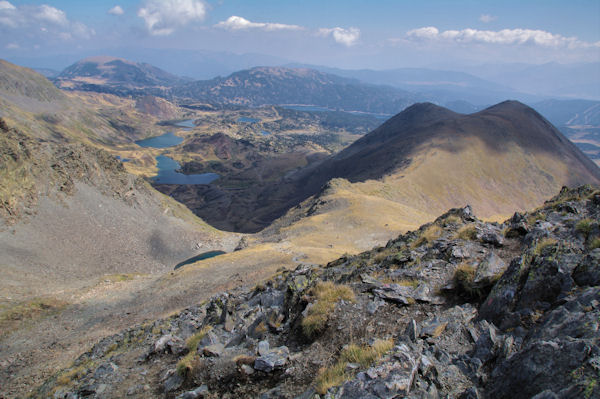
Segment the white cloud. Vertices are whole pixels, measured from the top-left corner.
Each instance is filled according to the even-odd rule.
[[[66,26],[69,22],[66,15],[63,11],[56,8],[46,5],[41,5],[33,16],[37,19],[43,22],[47,22],[58,25],[62,26]]]
[[[5,48],[10,50],[11,49],[18,49],[21,47],[18,44],[14,43],[8,43],[5,47]]]
[[[349,47],[355,44],[358,40],[360,36],[360,30],[353,27],[346,29],[339,27],[333,28],[323,28],[319,29],[318,34],[322,36],[327,36],[331,35],[336,42],[344,45]]]
[[[406,39],[413,41],[430,41],[463,44],[476,43],[506,45],[520,45],[529,44],[544,47],[554,48],[565,47],[572,48],[595,47],[600,47],[600,42],[591,43],[578,40],[576,37],[567,37],[540,30],[522,29],[505,29],[496,31],[469,29],[440,31],[434,27],[425,27],[416,29],[407,32]]]
[[[172,34],[177,27],[185,25],[193,21],[200,21],[204,19],[206,15],[207,8],[203,1],[199,0],[146,0],[142,8],[140,8],[137,15],[145,21],[145,24],[150,34],[158,36],[166,36]]]
[[[124,11],[120,5],[116,5],[109,10],[108,9],[108,14],[119,16],[124,14]]]
[[[215,25],[216,27],[225,29],[230,30],[236,30],[257,29],[266,31],[289,30],[301,30],[305,28],[297,25],[292,25],[276,23],[252,22],[242,17],[236,16],[230,16],[226,21],[222,21]]]
[[[482,14],[479,18],[480,21],[484,23],[488,23],[493,21],[497,19],[498,18],[489,14]]]
[[[79,22],[69,20],[65,12],[57,8],[45,4],[40,6],[30,5],[20,5],[16,7],[7,1],[0,1],[0,25],[9,29],[12,36],[26,36],[30,38],[35,38],[35,32],[39,32],[45,40],[49,39],[58,38],[62,40],[69,40],[75,38],[81,38],[86,39],[95,34],[94,30]]]
[[[17,8],[9,2],[7,1],[0,1],[0,10],[14,10]]]

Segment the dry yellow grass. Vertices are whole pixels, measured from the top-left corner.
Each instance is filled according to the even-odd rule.
[[[465,240],[475,240],[477,231],[474,225],[470,224],[462,227],[456,232],[455,238],[459,238]]]
[[[190,374],[194,367],[194,365],[197,355],[197,348],[198,344],[206,335],[212,328],[211,326],[206,326],[196,333],[187,339],[186,344],[189,351],[177,364],[176,369],[177,373],[182,376],[186,376]]]
[[[63,300],[55,298],[38,298],[16,305],[4,310],[0,314],[0,335],[7,333],[18,326],[21,323],[25,321],[32,320],[52,314],[59,311],[69,304]]]
[[[369,367],[373,364],[386,353],[393,348],[393,340],[381,340],[377,339],[372,346],[361,346],[354,344],[350,344],[342,351],[338,360],[333,366],[321,370],[315,382],[317,392],[322,395],[326,393],[329,388],[340,385],[344,382],[352,377],[353,373],[347,370],[347,363],[359,364],[362,369]]]
[[[416,248],[424,244],[429,243],[440,237],[443,231],[441,227],[437,225],[432,224],[423,231],[418,238],[413,241],[411,245],[412,248]]]
[[[60,386],[65,386],[71,383],[74,379],[78,379],[85,375],[86,368],[82,365],[65,372],[57,377],[56,383]]]
[[[547,238],[543,238],[537,242],[535,246],[533,251],[534,255],[539,255],[542,253],[545,248],[556,245],[558,243],[556,239],[548,237]]]
[[[305,336],[312,337],[322,331],[326,324],[330,313],[334,310],[335,306],[340,300],[355,301],[355,294],[349,286],[339,285],[328,281],[324,282],[320,282],[311,290],[311,294],[315,299],[306,316],[302,321],[302,328]]]
[[[474,266],[468,263],[462,262],[456,269],[454,273],[454,279],[455,283],[460,290],[466,293],[470,296],[474,295],[477,292],[473,286],[473,281],[475,277],[476,270]]]

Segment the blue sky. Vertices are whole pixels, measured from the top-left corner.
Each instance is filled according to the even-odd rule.
[[[300,62],[351,68],[385,68],[415,66],[469,65],[488,62],[507,63],[523,62],[532,63],[559,62],[563,63],[600,62],[600,0],[477,1],[471,0],[422,1],[390,0],[367,1],[363,0],[304,1],[278,0],[96,0],[92,1],[72,0],[0,0],[0,58],[23,57],[42,57],[54,54],[79,54],[110,53],[111,48],[169,48],[266,54]]]

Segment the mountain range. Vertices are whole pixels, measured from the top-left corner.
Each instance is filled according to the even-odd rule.
[[[60,90],[37,72],[5,62],[0,63],[0,267],[5,277],[0,281],[0,396],[21,397],[38,385],[37,396],[100,395],[104,392],[141,397],[164,395],[166,384],[181,383],[169,392],[183,393],[186,364],[179,373],[172,366],[189,352],[194,362],[198,342],[185,346],[180,335],[193,336],[206,324],[224,326],[211,344],[223,344],[205,352],[232,371],[244,365],[219,357],[230,338],[241,334],[231,346],[239,348],[253,332],[296,336],[307,302],[316,290],[297,295],[317,282],[313,264],[330,264],[336,283],[368,284],[381,301],[399,301],[404,288],[389,289],[388,279],[410,289],[412,304],[433,318],[442,314],[440,308],[422,308],[422,297],[434,306],[440,282],[458,298],[466,294],[449,286],[450,276],[464,261],[479,265],[495,249],[506,264],[511,256],[525,256],[510,269],[526,267],[576,276],[572,269],[588,255],[599,229],[595,220],[597,199],[595,189],[566,190],[540,213],[515,217],[502,225],[475,220],[473,213],[495,222],[541,204],[566,186],[600,183],[600,170],[546,119],[521,102],[506,101],[471,114],[460,114],[431,103],[411,103],[401,89],[371,85],[306,69],[258,68],[205,82],[176,83],[167,87],[170,76],[142,65],[98,59],[63,76],[65,84],[80,79],[85,90]],[[277,107],[243,108],[238,104],[265,105],[274,101],[287,103],[324,101],[323,107],[392,112],[396,114],[368,133],[353,134],[354,143],[332,154],[308,139],[320,135],[298,129],[296,123],[307,121],[318,131],[325,129],[324,119],[304,118],[301,111],[287,114]],[[222,166],[223,178],[209,185],[152,185],[143,177],[156,170],[156,156],[174,156],[184,169],[194,171],[196,159]],[[297,266],[299,271],[275,286],[291,290],[294,321],[286,320],[279,299],[267,298],[228,309],[230,294],[223,294],[205,307],[196,305],[214,295],[243,285],[258,293],[275,287],[273,283],[258,284],[276,274],[287,276]],[[510,335],[526,315],[526,324],[552,309],[531,297],[498,314],[490,303],[481,311]],[[510,270],[495,292],[486,284],[484,293],[501,302],[511,292],[529,293],[547,286],[523,270],[516,280]],[[578,257],[567,274],[553,266],[556,254],[572,260],[574,255],[555,241],[542,248],[537,243],[546,236],[578,243]],[[182,144],[164,149],[139,147],[136,140],[175,131]],[[311,385],[317,368],[330,366],[325,358],[297,374],[309,380],[295,386]],[[382,245],[402,233],[408,234],[389,243],[389,249],[351,259],[351,255]],[[193,108],[212,94],[228,107]],[[580,293],[562,284],[548,303]],[[291,126],[292,133],[263,132],[254,126]],[[200,218],[176,200],[190,198],[204,205],[195,209]],[[292,153],[283,153],[292,138],[309,142]],[[391,265],[407,264],[407,275],[390,276]],[[461,207],[431,224],[421,227],[451,207]],[[474,313],[476,290],[467,307],[453,310]],[[284,345],[312,348],[304,338]],[[252,361],[253,378],[268,377]],[[506,353],[497,367],[511,368],[510,357]],[[262,343],[263,356],[280,359]],[[427,278],[427,291],[411,282]],[[253,330],[239,324],[238,317],[248,318]],[[205,253],[219,250],[218,256],[198,261]],[[183,119],[195,121],[186,128],[175,127]],[[396,321],[396,309],[380,317]],[[357,117],[343,123],[374,123]],[[169,346],[168,362],[157,354]],[[466,313],[460,323],[473,328]],[[247,121],[255,113],[266,121]],[[98,344],[89,356],[82,356],[94,343]],[[322,340],[340,348],[343,342]],[[442,264],[449,269],[436,277]],[[177,103],[186,96],[195,102]],[[461,349],[473,343],[460,340]],[[173,270],[190,258],[190,264]],[[486,329],[478,324],[477,335]],[[122,93],[140,93],[132,98]],[[438,369],[448,369],[449,360]]]
[[[471,115],[458,114],[430,103],[412,105],[342,151],[263,188],[257,193],[257,186],[251,186],[246,196],[241,196],[237,188],[234,195],[223,188],[216,187],[204,194],[209,197],[229,197],[228,201],[221,200],[213,205],[208,201],[196,212],[204,219],[223,228],[250,232],[262,229],[304,200],[316,194],[332,179],[342,178],[352,183],[352,187],[369,186],[367,198],[381,198],[414,209],[416,213],[422,214],[469,203],[484,217],[505,215],[516,209],[527,209],[564,185],[573,185],[600,181],[600,170],[583,153],[537,112],[521,103],[508,101]],[[254,198],[251,212],[237,201],[247,202],[248,195]],[[215,210],[225,204],[227,210]],[[513,181],[520,181],[521,185],[515,186]]]
[[[234,72],[228,76],[196,81],[188,78],[181,78],[149,65],[112,57],[91,57],[73,64],[55,77],[54,81],[60,88],[112,93],[124,96],[156,95],[190,104],[198,103],[222,106],[259,106],[269,104],[298,104],[353,111],[393,114],[414,103],[426,101],[445,106],[457,112],[471,113],[508,98],[516,99],[529,104],[557,125],[565,125],[576,119],[599,102],[591,100],[576,100],[548,99],[538,95],[533,95],[462,72],[409,68],[379,71],[371,70],[347,70],[297,64],[291,64],[287,67],[258,67]]]

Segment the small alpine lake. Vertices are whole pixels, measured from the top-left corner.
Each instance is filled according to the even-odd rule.
[[[162,155],[156,156],[157,166],[159,170],[157,175],[152,178],[153,182],[159,184],[177,184],[186,185],[209,184],[220,177],[217,173],[192,174],[188,175],[177,172],[180,167],[179,163],[169,157]]]
[[[183,137],[176,136],[173,132],[169,132],[159,136],[157,136],[141,140],[135,141],[136,144],[142,147],[147,148],[166,148],[178,145],[184,141]]]
[[[177,264],[174,268],[174,270],[175,270],[183,266],[194,263],[201,260],[207,259],[221,255],[226,253],[226,252],[218,250],[213,250],[215,251],[210,251],[202,253]]]

